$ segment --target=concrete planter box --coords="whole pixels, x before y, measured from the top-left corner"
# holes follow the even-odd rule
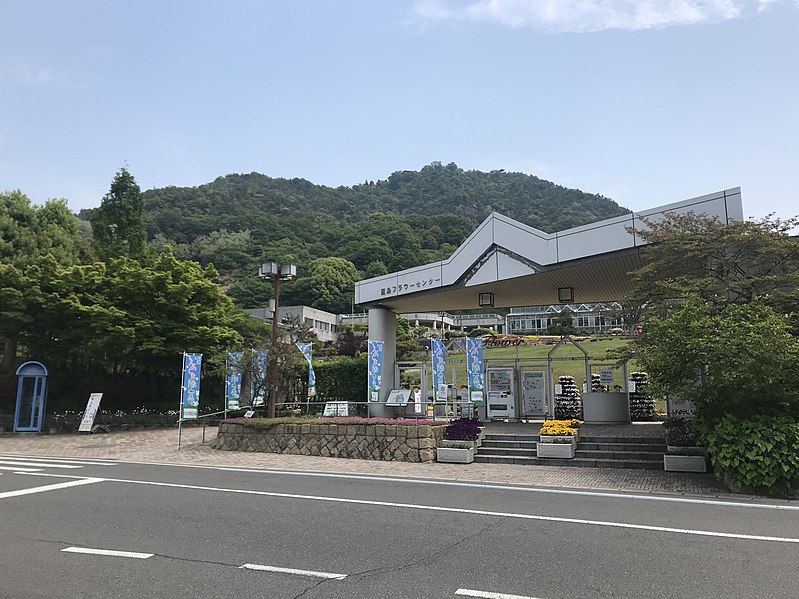
[[[686,455],[682,454],[678,455],[664,454],[664,470],[674,472],[686,472],[707,473],[707,458],[703,455]]]
[[[570,459],[575,457],[575,443],[565,443],[537,442],[537,457],[542,458],[562,458]]]
[[[545,444],[567,444],[576,445],[578,437],[574,436],[540,435],[540,443]]]
[[[456,440],[442,439],[440,443],[440,447],[449,448],[470,448],[476,452],[481,443],[479,439],[473,441],[461,440]]]
[[[447,463],[461,463],[466,464],[474,462],[474,449],[471,447],[466,448],[446,447],[439,447],[436,454],[438,462]]]

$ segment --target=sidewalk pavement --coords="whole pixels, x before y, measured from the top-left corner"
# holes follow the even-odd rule
[[[629,492],[639,494],[659,494],[720,497],[741,501],[762,501],[762,498],[731,494],[712,475],[675,473],[661,471],[471,463],[467,465],[431,463],[411,463],[279,454],[221,451],[212,449],[209,444],[216,436],[216,428],[206,429],[206,444],[202,443],[202,428],[184,428],[182,435],[182,448],[177,449],[178,429],[165,429],[117,432],[105,434],[15,435],[8,434],[0,435],[0,454],[14,454],[27,456],[91,458],[134,462],[167,463],[261,469],[352,474],[468,482],[490,483]]]

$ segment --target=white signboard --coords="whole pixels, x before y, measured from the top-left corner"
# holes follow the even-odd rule
[[[562,384],[555,384],[555,395],[559,396],[563,394],[563,388]]]
[[[545,399],[546,395],[545,382],[545,373],[542,371],[525,371],[523,374],[523,382],[522,387],[524,407],[524,414],[529,415],[541,415],[545,414]]]
[[[470,392],[470,401],[474,403],[482,403],[484,400],[484,392],[481,390],[475,390]]]
[[[422,393],[420,388],[414,388],[413,392],[414,408],[414,414],[420,414],[424,413],[424,408],[422,404]]]
[[[348,402],[327,402],[325,405],[323,415],[325,417],[348,416]]]
[[[635,393],[636,391],[636,382],[634,381],[628,381],[628,387],[627,391],[630,393]]]
[[[404,406],[408,403],[410,398],[411,390],[407,389],[392,389],[386,401],[386,405]]]
[[[243,416],[245,418],[252,418],[253,415],[254,417],[255,411],[251,410],[249,410],[245,412]]]
[[[102,397],[103,393],[92,393],[89,397],[79,428],[79,432],[91,432],[93,425]]]
[[[600,372],[600,382],[602,385],[609,386],[613,385],[614,377],[614,373],[613,369],[601,369]]]
[[[678,397],[672,396],[667,399],[667,408],[668,416],[673,417],[694,417],[696,413],[696,408],[693,402]]]
[[[227,402],[227,411],[232,411],[239,410],[239,400],[237,399],[228,399]]]

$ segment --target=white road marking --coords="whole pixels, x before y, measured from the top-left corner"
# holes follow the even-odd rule
[[[699,536],[745,540],[799,544],[799,538],[758,535],[698,530],[607,521],[560,517],[460,508],[358,499],[249,490],[211,487],[162,482],[107,478],[101,478],[102,481],[196,490],[304,500],[406,509],[437,512],[442,512],[518,519],[587,525]],[[67,477],[67,475],[61,475],[42,473],[30,473],[29,476],[59,477]]]
[[[516,595],[501,593],[490,592],[468,589],[458,589],[454,594],[457,595],[481,598],[490,599],[536,599],[535,597]]]
[[[16,456],[8,456],[4,455],[0,456],[0,460],[27,461],[34,460],[48,463],[63,464],[94,465],[117,465],[113,462],[89,461],[82,461],[57,458],[51,458],[39,456],[28,456],[24,457]]]
[[[346,574],[331,573],[287,568],[248,563],[239,566],[240,569],[244,569],[282,573],[328,579],[342,580],[346,578]]]
[[[83,478],[66,482],[43,486],[31,488],[12,491],[8,491],[0,493],[0,499],[8,498],[56,490],[102,482],[104,479],[96,478]]]
[[[29,460],[20,461],[4,460],[0,460],[0,464],[11,465],[18,465],[24,467],[32,467],[41,468],[48,467],[64,469],[78,469],[82,467],[77,465],[37,462]]]
[[[307,471],[288,471],[268,469],[244,468],[229,466],[216,466],[162,462],[136,461],[120,461],[116,463],[125,463],[216,470],[221,471],[309,477],[334,478],[412,484],[459,487],[519,492],[593,497],[632,500],[639,500],[702,505],[717,507],[749,508],[774,510],[799,511],[799,505],[758,503],[717,499],[697,499],[656,495],[643,495],[637,494],[535,487],[519,485],[507,485],[487,483],[475,483],[380,476],[382,475],[364,475],[342,474]]]
[[[39,472],[42,470],[39,468],[28,468],[20,467],[0,466],[0,470],[19,472]]]
[[[68,547],[61,550],[63,552],[99,555],[119,557],[124,557],[138,559],[148,559],[156,554],[151,553],[145,553],[126,551],[96,549],[80,547]]]
[[[537,599],[533,597],[491,592],[468,589],[459,589],[454,593],[457,595],[489,599]]]

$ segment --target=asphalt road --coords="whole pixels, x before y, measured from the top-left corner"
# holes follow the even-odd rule
[[[0,456],[0,597],[13,599],[74,597],[175,598],[370,598],[465,597],[558,599],[580,597],[648,598],[683,597],[796,598],[799,594],[799,504],[771,500],[759,503],[584,492],[569,490],[306,473]]]

